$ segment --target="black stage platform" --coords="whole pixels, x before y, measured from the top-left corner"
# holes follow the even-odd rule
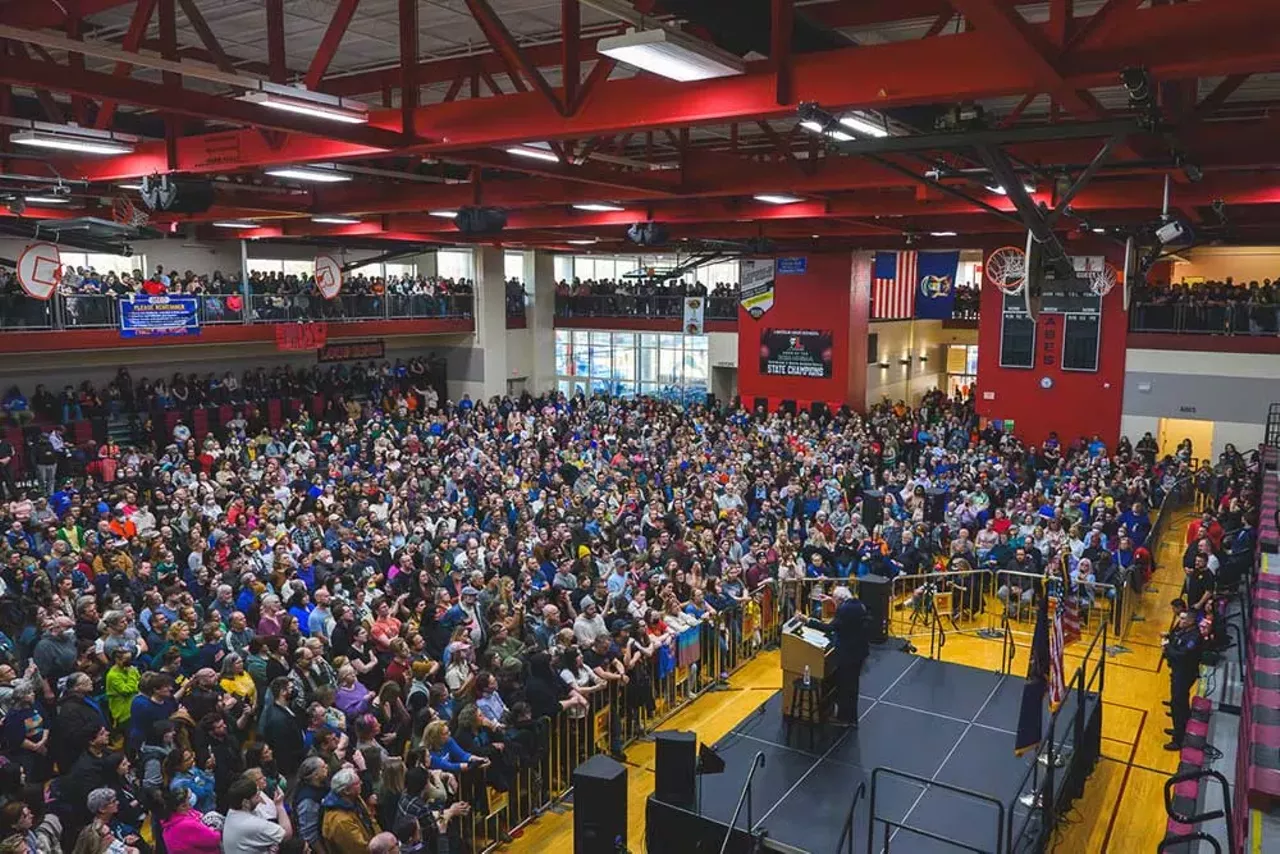
[[[766,765],[754,775],[750,827],[767,832],[768,838],[816,854],[833,854],[859,783],[865,782],[870,796],[873,770],[883,768],[875,777],[875,817],[907,826],[889,829],[894,854],[939,854],[963,849],[913,832],[908,827],[932,832],[980,851],[1031,851],[1036,845],[996,843],[998,838],[1018,840],[1030,810],[1017,802],[1020,795],[1043,782],[1044,773],[1028,774],[1034,756],[1015,757],[1013,750],[1023,679],[886,649],[876,649],[862,675],[858,730],[829,726],[816,734],[811,748],[806,726],[794,725],[789,740],[782,713],[782,694],[776,694],[714,746],[727,763],[725,774],[702,778],[700,795],[702,816],[728,824],[756,752],[764,752]],[[867,853],[870,798],[856,807],[853,851]],[[1004,806],[1004,829],[1001,833],[997,805],[940,787],[948,784],[989,796]],[[1075,726],[1061,725],[1054,743],[1071,751]],[[1071,692],[1058,717],[1063,723],[1074,720],[1075,697]],[[874,851],[882,851],[885,825],[877,820]],[[1097,695],[1088,695],[1086,718],[1096,718]],[[736,827],[748,826],[744,808]]]

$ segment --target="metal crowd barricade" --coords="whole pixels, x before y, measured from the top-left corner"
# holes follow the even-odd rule
[[[935,613],[955,631],[985,634],[991,630],[995,612],[992,606],[996,595],[990,570],[965,570],[961,571],[944,571],[898,576],[893,579],[891,589],[889,627],[891,636],[908,641],[915,639],[932,637],[936,631],[933,617]]]
[[[647,735],[762,650],[779,642],[782,621],[778,591],[772,580],[758,586],[747,601],[683,631],[672,640],[666,654],[659,653],[637,663],[626,686],[616,681],[588,696],[588,708],[563,712],[553,719],[543,718],[532,725],[537,747],[536,754],[514,769],[512,783],[506,793],[488,789],[486,811],[474,809],[460,830],[465,844],[472,851],[491,851],[503,842],[509,833],[556,805],[572,788],[572,771],[595,753],[617,751]]]
[[[55,322],[54,309],[55,301],[34,299],[20,292],[0,294],[0,329],[35,330],[54,328]]]

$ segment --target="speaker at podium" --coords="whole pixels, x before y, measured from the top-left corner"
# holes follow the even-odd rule
[[[827,635],[806,625],[807,621],[803,614],[797,614],[783,627],[781,643],[781,664],[783,672],[783,716],[789,716],[792,705],[792,697],[795,681],[803,676],[807,666],[812,680],[819,680],[822,696],[826,696],[830,687],[827,682],[827,677],[834,674],[836,665],[833,655],[834,647]]]

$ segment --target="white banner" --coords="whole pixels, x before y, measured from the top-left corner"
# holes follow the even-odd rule
[[[740,264],[740,304],[753,319],[760,319],[775,303],[775,263],[773,259],[741,259]]]
[[[700,296],[685,297],[684,305],[682,331],[684,334],[699,335],[704,333],[705,298]]]
[[[330,255],[318,255],[315,260],[315,277],[318,289],[325,299],[331,300],[337,297],[341,289],[342,281],[342,272],[340,263]]]

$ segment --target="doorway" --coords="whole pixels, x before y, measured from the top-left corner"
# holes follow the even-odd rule
[[[1186,439],[1190,439],[1192,443],[1192,457],[1197,462],[1208,457],[1212,460],[1215,422],[1204,420],[1168,418],[1160,418],[1158,429],[1159,452],[1161,456],[1175,453],[1179,443]]]

